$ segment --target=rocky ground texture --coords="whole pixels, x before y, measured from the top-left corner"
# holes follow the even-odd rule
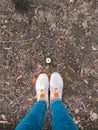
[[[98,65],[98,0],[37,0],[28,0],[30,1],[20,0],[28,3],[21,3],[17,4],[17,0],[0,0],[0,78],[1,76],[0,83],[0,130],[13,130],[18,123],[26,114],[30,109],[36,101],[36,98],[34,85],[32,85],[32,78],[37,76],[41,72],[45,72],[50,75],[52,72],[56,71],[60,72],[64,80],[63,102],[68,109],[74,120],[78,126],[80,130],[98,130]],[[51,130],[51,115],[50,110],[48,110],[44,128],[44,130]],[[46,63],[46,58],[51,58],[51,63]]]

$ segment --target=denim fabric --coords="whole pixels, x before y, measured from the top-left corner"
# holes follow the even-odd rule
[[[18,125],[15,130],[42,130],[44,125],[45,115],[46,115],[47,105],[45,101],[40,101],[36,103],[30,111],[25,117]],[[77,126],[75,124],[72,119],[67,110],[63,104],[61,100],[57,99],[56,99],[52,101],[50,105],[50,106],[52,113],[52,129],[55,130],[78,130]]]
[[[63,104],[61,100],[57,99],[56,99],[52,101],[50,105],[52,113],[52,130],[78,130],[78,128],[73,121],[73,120],[69,114],[67,110]]]
[[[46,115],[47,105],[45,101],[38,101],[29,112],[25,117],[18,125],[15,130],[42,130],[44,125],[45,115]]]

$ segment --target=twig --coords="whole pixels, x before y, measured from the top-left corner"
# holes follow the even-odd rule
[[[7,43],[5,42],[9,43],[13,43],[18,42],[18,43],[23,42],[31,41],[35,39],[33,38],[29,39],[23,40],[14,41],[16,40],[12,41],[0,41],[2,43]]]
[[[0,124],[4,124],[9,122],[8,121],[0,121]]]

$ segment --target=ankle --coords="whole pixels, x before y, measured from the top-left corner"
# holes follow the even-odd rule
[[[54,87],[53,89],[51,86],[50,93],[50,102],[55,99],[63,100],[62,99],[62,93],[63,89],[58,87]]]
[[[56,100],[62,100],[62,99],[54,97],[50,99],[50,103]]]

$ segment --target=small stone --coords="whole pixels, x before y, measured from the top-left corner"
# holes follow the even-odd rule
[[[5,29],[6,27],[6,25],[4,25],[0,28]]]
[[[8,21],[6,20],[3,22],[8,23]]]
[[[82,25],[85,30],[88,26],[87,23],[88,22],[83,22]]]
[[[79,109],[77,109],[79,108],[75,109],[75,113],[78,114],[79,113]]]
[[[70,3],[73,3],[75,1],[73,0],[69,0]]]
[[[89,96],[89,100],[93,99],[92,98],[92,96]]]
[[[56,24],[54,23],[52,23],[50,29],[56,28]]]
[[[98,118],[98,117],[97,113],[92,113],[90,117],[90,120],[93,121],[97,120]]]
[[[2,114],[1,116],[3,120],[6,120],[6,116]]]
[[[49,63],[47,64],[51,63],[51,58],[46,58],[46,63]]]
[[[82,49],[84,49],[83,45],[81,48]]]
[[[33,85],[34,83],[35,85],[37,78],[33,78],[32,81]]]
[[[64,36],[60,36],[60,39],[63,40],[66,38]]]
[[[10,83],[8,82],[5,83],[8,85],[10,85]]]
[[[49,70],[49,66],[46,66],[45,69],[48,70]]]

